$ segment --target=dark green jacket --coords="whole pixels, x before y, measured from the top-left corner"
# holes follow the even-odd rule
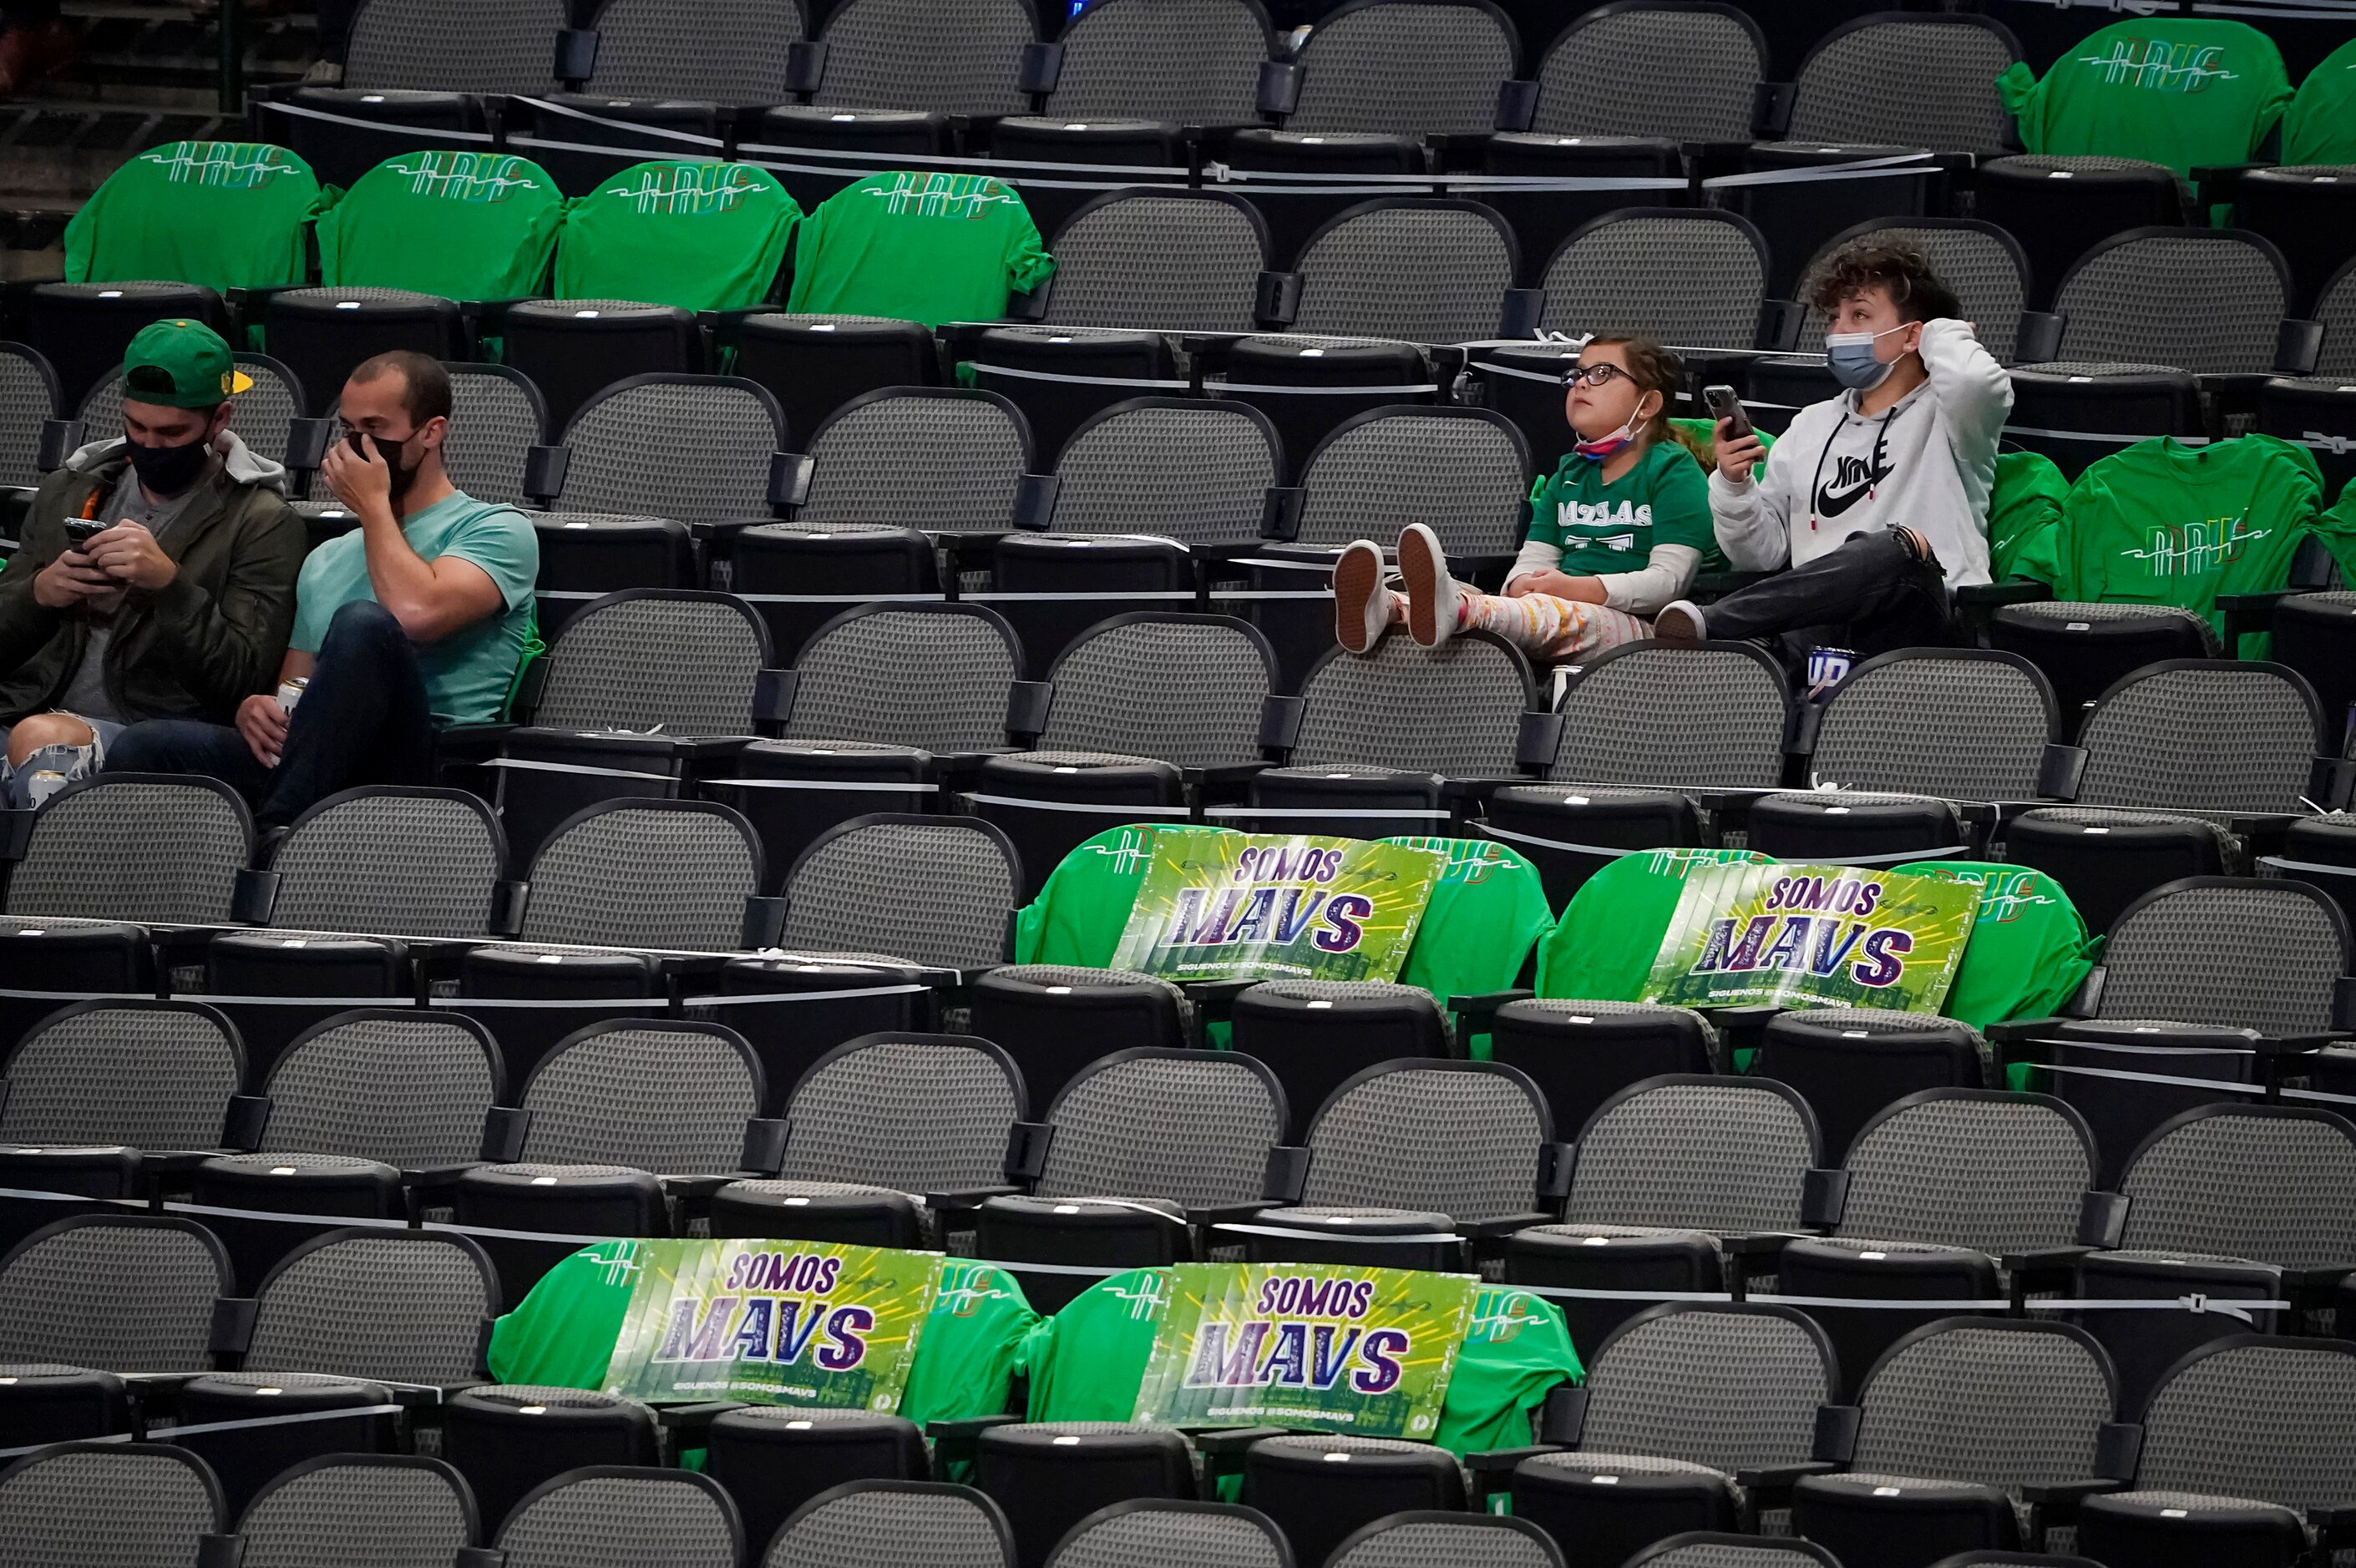
[[[273,688],[284,654],[294,611],[296,581],[305,550],[305,528],[282,495],[285,470],[232,440],[223,464],[162,536],[161,546],[180,568],[173,582],[156,595],[132,591],[117,613],[103,674],[108,690],[125,720],[186,718],[229,723],[244,697]],[[0,724],[53,707],[80,658],[88,629],[77,613],[43,607],[33,596],[33,579],[65,549],[64,520],[80,517],[90,494],[130,480],[120,437],[80,449],[64,467],[44,478],[27,517],[19,547],[0,580]]]

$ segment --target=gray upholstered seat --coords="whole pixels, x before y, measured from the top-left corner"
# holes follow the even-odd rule
[[[2182,228],[2158,234],[2139,230],[2105,241],[2079,260],[2056,292],[2054,309],[2068,317],[2061,351],[2063,359],[2156,361],[2198,374],[2265,372],[2274,365],[2277,327],[2286,312],[2289,292],[2286,265],[2274,247],[2231,231]]]
[[[285,1471],[249,1501],[239,1520],[242,1568],[315,1568],[333,1542],[366,1542],[371,1568],[441,1568],[477,1537],[474,1504],[456,1473],[437,1459],[408,1456],[345,1455]]]
[[[1020,668],[1020,655],[1006,622],[984,607],[876,604],[846,613],[818,631],[797,658],[793,708],[785,730],[789,738],[916,746],[940,752],[982,751],[1004,746],[1007,693]]]
[[[1001,116],[1026,112],[1031,103],[1019,86],[1022,51],[1035,37],[1034,13],[1023,0],[851,0],[830,14],[817,36],[826,48],[815,103],[841,109],[921,109],[947,114]]]
[[[184,1449],[161,1445],[74,1443],[37,1450],[0,1468],[0,1563],[20,1568],[179,1568],[195,1562],[201,1540],[224,1529],[222,1489],[205,1464]]]
[[[1153,399],[1117,406],[1076,430],[1055,461],[1059,492],[1052,524],[1060,534],[1141,534],[1170,538],[1191,547],[1245,546],[1257,542],[1268,488],[1279,481],[1279,453],[1276,433],[1265,416],[1243,403]]]
[[[1520,1072],[1468,1062],[1419,1060],[1345,1083],[1317,1114],[1305,1140],[1313,1154],[1301,1201],[1314,1208],[1358,1204],[1436,1212],[1466,1221],[1526,1213],[1532,1209],[1539,1148],[1553,1134],[1546,1108]]]
[[[1162,331],[1251,332],[1258,275],[1269,263],[1267,223],[1247,200],[1228,193],[1173,188],[1109,192],[1076,211],[1055,235],[1052,249],[1057,263],[1047,301],[1047,320],[1072,326],[1150,328]]]
[[[789,48],[802,38],[802,8],[773,0],[698,0],[691,6],[678,0],[606,0],[594,16],[599,42],[590,90],[602,95],[702,100],[725,104],[774,104],[790,100],[787,62]]]
[[[1001,530],[1012,527],[1017,487],[1032,459],[1029,429],[1020,411],[998,394],[965,389],[888,389],[852,400],[830,416],[805,442],[813,466],[808,496],[795,508],[795,521],[806,524],[873,524],[946,530]]]
[[[760,851],[740,817],[724,807],[695,803],[620,799],[574,821],[542,846],[531,867],[531,894],[519,933],[526,942],[730,951],[741,945],[744,900],[755,891],[760,867]]]
[[[541,93],[552,90],[557,34],[567,16],[561,0],[530,0],[514,5],[486,8],[474,0],[366,0],[354,21],[343,79],[348,88],[433,90],[444,92]]]
[[[637,377],[593,397],[574,412],[562,436],[570,453],[560,503],[565,510],[624,514],[643,507],[648,495],[660,495],[664,515],[687,524],[768,516],[771,456],[784,445],[785,432],[776,400],[755,383],[733,378],[662,374]]]
[[[93,1215],[58,1221],[32,1233],[0,1258],[0,1360],[15,1362],[53,1362],[120,1371],[197,1371],[207,1366],[213,1299],[232,1294],[230,1262],[218,1239],[190,1221],[149,1215]]]
[[[969,818],[882,817],[855,819],[814,843],[793,867],[786,884],[787,912],[781,943],[787,949],[836,948],[894,951],[919,964],[965,970],[987,968],[1002,960],[1008,912],[1015,906],[1018,880],[1006,842],[995,829]]]
[[[1582,13],[1554,38],[1535,73],[1540,95],[1532,130],[1547,134],[1659,136],[1683,141],[1743,141],[1751,134],[1755,94],[1766,69],[1766,46],[1757,24],[1740,15],[1696,9],[1639,6],[1615,12]]]
[[[294,1251],[273,1266],[255,1292],[256,1314],[243,1364],[245,1371],[300,1371],[417,1383],[455,1383],[481,1376],[486,1326],[501,1305],[499,1283],[487,1255],[466,1237],[377,1230],[330,1232]]]
[[[1297,104],[1285,123],[1293,131],[1375,132],[1411,135],[1484,133],[1494,128],[1499,84],[1513,75],[1519,43],[1503,13],[1489,7],[1438,6],[1400,0],[1364,0],[1326,13],[1296,57],[1303,78]]]
[[[214,781],[115,774],[70,787],[53,797],[35,819],[25,856],[10,871],[6,907],[10,915],[44,915],[154,923],[226,923],[237,872],[252,857],[251,813],[231,791]]]
[[[305,811],[272,849],[269,869],[277,878],[269,924],[283,928],[381,933],[421,937],[479,937],[487,928],[496,883],[504,873],[508,848],[497,818],[478,797],[457,791],[377,787],[334,795]]]
[[[1494,212],[1471,202],[1381,197],[1348,208],[1304,240],[1295,269],[1302,282],[1295,325],[1301,332],[1367,336],[1425,344],[1451,344],[1492,338],[1502,329],[1505,292],[1513,286],[1519,269],[1518,249],[1513,233]],[[1424,5],[1392,5],[1391,10],[1426,10]]]
[[[938,1568],[1013,1568],[1013,1543],[1004,1515],[988,1497],[967,1488],[933,1483],[876,1480],[851,1483],[816,1497],[789,1517],[758,1561],[758,1568],[864,1568],[879,1560],[935,1565]]]
[[[1998,98],[1995,79],[2018,59],[2019,44],[2001,24],[1983,17],[1936,15],[1864,18],[1835,29],[1814,46],[1797,74],[1788,136],[1796,141],[1892,142],[1945,151],[1993,155],[2004,152],[2013,120]]]
[[[1643,333],[1686,347],[1751,348],[1758,342],[1768,262],[1766,242],[1753,225],[1736,214],[1713,210],[1652,208],[1622,212],[1569,236],[1546,262],[1543,325],[1549,330],[1575,333],[1617,331]]]
[[[562,1474],[518,1502],[498,1531],[498,1547],[511,1568],[627,1568],[658,1562],[667,1568],[736,1568],[743,1555],[742,1524],[734,1503],[718,1484],[695,1472],[657,1467],[592,1467]]]

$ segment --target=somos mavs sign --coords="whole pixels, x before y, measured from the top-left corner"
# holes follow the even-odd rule
[[[1177,1264],[1169,1272],[1172,1300],[1162,1317],[1133,1418],[1182,1427],[1266,1424],[1380,1436],[1430,1438],[1435,1431],[1478,1281],[1471,1276],[1336,1266]]]
[[[1934,1013],[1942,1007],[1958,967],[1976,917],[1980,892],[1977,886],[1934,878],[1840,867],[1729,862],[1692,870],[1644,991],[1644,1000],[1687,1006],[1767,1003],[1869,1008]]]
[[[652,1402],[714,1399],[895,1411],[943,1269],[941,1255],[830,1243],[697,1240],[654,1240],[637,1243],[638,1271],[603,1386],[605,1392]]]
[[[1432,888],[1448,867],[1446,854],[1400,846],[1333,837],[1175,833],[1160,835],[1110,966],[1180,979],[1265,978],[1392,980],[1404,962]]]

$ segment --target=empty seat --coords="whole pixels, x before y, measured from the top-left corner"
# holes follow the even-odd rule
[[[594,12],[595,69],[587,85],[598,94],[636,98],[683,97],[728,105],[784,102],[790,92],[786,64],[790,48],[803,38],[801,8],[767,0],[727,0],[691,16],[668,0],[605,0]]]
[[[975,1462],[974,1485],[999,1506],[1012,1528],[1018,1568],[1044,1568],[1053,1549],[1076,1525],[1106,1505],[1141,1499],[1193,1499],[1197,1487],[1184,1438],[1170,1429],[1111,1421],[999,1424],[981,1433]]]
[[[774,399],[755,383],[735,379],[652,374],[608,387],[583,404],[564,430],[565,462],[557,497],[565,510],[628,514],[649,494],[661,496],[663,515],[689,523],[765,517],[772,511],[774,455],[785,447],[786,426]]]
[[[1417,987],[1372,981],[1274,980],[1252,986],[1234,999],[1232,1016],[1232,1049],[1265,1062],[1283,1084],[1293,1113],[1292,1136],[1301,1136],[1333,1093],[1364,1071],[1396,1058],[1448,1056],[1451,1029],[1436,999]]]
[[[996,393],[949,388],[888,388],[851,400],[828,417],[805,443],[811,473],[806,492],[796,499],[795,521],[806,524],[874,524],[948,530],[993,531],[1012,528],[1017,486],[1032,464],[1031,434],[1019,409]],[[928,454],[921,464],[908,461],[916,451]]]
[[[1753,223],[1730,211],[1633,207],[1598,216],[1571,233],[1551,255],[1544,274],[1546,329],[1574,334],[1608,330],[1642,333],[1685,348],[1749,349],[1761,345],[1768,266],[1767,243]]]
[[[28,489],[40,483],[43,433],[48,421],[65,416],[56,371],[38,352],[12,345],[0,347],[0,412],[5,415],[5,432],[0,434],[0,485]]]
[[[202,1542],[227,1526],[220,1487],[202,1461],[172,1445],[145,1444],[70,1443],[38,1450],[0,1467],[0,1538],[10,1559],[43,1568],[177,1568],[196,1562]]]
[[[237,1523],[243,1568],[310,1568],[322,1540],[364,1541],[383,1568],[439,1568],[478,1539],[475,1500],[459,1474],[438,1459],[410,1456],[344,1455],[324,1456],[286,1469],[263,1487],[244,1507]]]
[[[1054,1568],[1114,1568],[1140,1561],[1182,1560],[1199,1568],[1284,1568],[1295,1560],[1286,1534],[1269,1516],[1249,1507],[1176,1499],[1144,1499],[1111,1504],[1075,1524],[1047,1560]]]
[[[972,1028],[984,1038],[1006,1041],[1035,1098],[1051,1106],[1069,1082],[1114,1048],[1182,1049],[1194,1043],[1194,1009],[1177,986],[1151,976],[1125,970],[1044,965],[1007,965],[982,975],[970,989]]]
[[[453,1393],[444,1408],[443,1457],[464,1477],[476,1500],[483,1534],[493,1537],[518,1503],[575,1467],[654,1465],[658,1451],[655,1413],[637,1402],[592,1391],[533,1385],[481,1385]]]
[[[2115,235],[2082,255],[2056,291],[2053,309],[2067,317],[2060,356],[2065,359],[2156,362],[2200,374],[2265,372],[2275,364],[2278,325],[2286,314],[2291,284],[2286,262],[2269,241],[2244,231],[2184,228],[2143,229]]]
[[[1301,1562],[1328,1557],[1342,1541],[1377,1520],[1406,1509],[1456,1510],[1464,1507],[1464,1480],[1453,1456],[1429,1444],[1345,1435],[1315,1433],[1273,1436],[1253,1444],[1244,1452],[1241,1498],[1246,1507],[1258,1511],[1275,1525]]]
[[[1328,1563],[1328,1568],[1383,1568],[1383,1564],[1441,1561],[1496,1568],[1563,1568],[1563,1554],[1551,1540],[1529,1523],[1506,1517],[1459,1514],[1437,1510],[1408,1510],[1376,1520],[1344,1541]]]
[[[195,319],[220,331],[227,325],[227,314],[217,289],[192,283],[105,279],[84,283],[46,283],[35,286],[27,300],[26,343],[46,358],[58,375],[57,415],[67,418],[84,409],[89,394],[119,375],[125,349],[136,333],[155,320],[171,317]]]
[[[497,1549],[508,1564],[562,1563],[571,1568],[623,1568],[656,1560],[680,1568],[736,1568],[744,1552],[743,1524],[733,1501],[718,1484],[701,1474],[671,1468],[595,1466],[559,1473],[518,1499],[495,1535]]]
[[[1531,130],[1552,135],[1634,135],[1698,142],[1740,142],[1751,135],[1755,93],[1766,72],[1769,47],[1758,21],[1731,5],[1638,4],[1610,12],[1581,13],[1557,35],[1533,74],[1540,91]]]
[[[1993,155],[2004,151],[2012,131],[2011,118],[1997,93],[1996,77],[2020,59],[2020,43],[2001,21],[1979,16],[1883,12],[1846,21],[1815,41],[1797,72],[1787,134],[1794,141],[1898,142],[1943,151]]]
[[[1266,413],[1280,433],[1287,473],[1301,475],[1323,443],[1342,426],[1375,411],[1432,403],[1440,389],[1430,352],[1408,342],[1310,333],[1287,333],[1238,339],[1226,350],[1226,377],[1206,381],[1206,390],[1218,399],[1249,404]]]
[[[1838,1397],[1838,1366],[1821,1329],[1794,1309],[1769,1306],[1667,1304],[1644,1309],[1588,1351],[1584,1405],[1565,1448],[1523,1459],[1511,1473],[1513,1514],[1546,1531],[1568,1552],[1589,1552],[1600,1560],[1624,1558],[1667,1536],[1691,1530],[1733,1530],[1742,1516],[1737,1474],[1803,1463],[1812,1450],[1816,1409]]]
[[[1985,1040],[1966,1026],[1934,1016],[1872,1008],[1810,1008],[1782,1013],[1769,1023],[1753,1068],[1762,1076],[1789,1084],[1808,1099],[1824,1136],[1826,1157],[1837,1160],[1847,1154],[1851,1138],[1879,1112],[1900,1098],[1929,1088],[1986,1088],[1990,1075],[1990,1055]]]
[[[1494,127],[1499,85],[1513,75],[1519,42],[1512,24],[1493,4],[1471,3],[1430,4],[1422,0],[1361,0],[1324,14],[1294,58],[1294,101],[1281,106],[1287,127],[1294,131],[1401,133],[1414,134],[1484,133]]]
[[[1494,212],[1471,201],[1381,197],[1358,204],[1337,215],[1305,240],[1294,269],[1300,278],[1300,307],[1292,325],[1302,332],[1362,335],[1430,344],[1451,344],[1517,333],[1508,295],[1519,272],[1518,249],[1512,232]]]
[[[1052,248],[1057,265],[1044,304],[1047,321],[1079,327],[1141,327],[1170,332],[1251,332],[1259,275],[1269,264],[1268,226],[1256,208],[1241,197],[1222,191],[1152,188],[1104,192],[1075,211],[1055,232]]]
[[[2034,664],[2052,685],[2064,730],[2073,731],[2083,721],[2085,710],[2113,687],[2148,666],[2166,661],[2218,657],[2221,642],[2208,618],[2173,605],[2040,601],[2001,606],[1991,619],[1989,636],[1993,648],[2008,651]]]
[[[684,308],[628,298],[570,297],[523,301],[509,307],[500,323],[503,360],[539,387],[549,400],[549,417],[553,428],[563,429],[581,407],[605,387],[641,374],[701,372],[704,368],[704,350],[694,315]]]
[[[712,1200],[712,1227],[714,1234],[846,1242],[868,1245],[921,1247],[937,1241],[939,1218],[924,1200],[930,1194],[973,1193],[1006,1184],[1009,1128],[1025,1116],[1028,1101],[1021,1073],[1003,1051],[987,1040],[963,1035],[878,1034],[850,1040],[821,1056],[798,1081],[783,1115],[789,1132],[775,1178],[740,1180],[723,1189]]]
[[[2031,306],[2051,309],[2055,293],[2074,262],[2109,237],[2134,229],[2182,223],[2185,205],[2175,171],[2164,163],[2100,155],[2013,155],[1983,161],[1978,169],[1976,214],[2018,238],[2031,263]]]
[[[1533,1078],[1562,1126],[1581,1125],[1608,1097],[1632,1083],[1665,1073],[1700,1074],[1727,1070],[1726,1051],[1718,1031],[1699,1014],[1685,1008],[1608,1000],[1526,998],[1510,1002],[1497,1011],[1491,1030],[1491,1060],[1516,1067]]]
[[[939,354],[930,330],[919,322],[858,315],[766,313],[746,316],[736,326],[734,373],[764,387],[777,400],[787,432],[814,432],[831,413],[859,396],[888,387],[928,386],[940,380]]]
[[[1942,1302],[2001,1299],[2012,1258],[2047,1255],[2071,1245],[2096,1168],[2092,1139],[2084,1122],[2059,1101],[1980,1090],[1933,1089],[1896,1101],[1866,1124],[1844,1158],[1844,1175],[1815,1218],[1831,1227],[1827,1236],[1798,1238],[1783,1250],[1778,1264],[1778,1286],[1797,1296]],[[1933,1307],[1916,1314],[1884,1307],[1819,1307],[1813,1313],[1827,1332],[1850,1379],[1849,1392],[1894,1341],[1920,1324],[1946,1314]],[[2049,1260],[2040,1285],[2057,1284]]]
[[[1506,1243],[1506,1278],[1518,1284],[1604,1289],[1719,1291],[1743,1259],[1730,1255],[1725,1237],[1801,1230],[1804,1172],[1819,1163],[1820,1142],[1813,1114],[1794,1091],[1772,1081],[1665,1074],[1633,1085],[1604,1102],[1581,1129],[1562,1222],[1519,1231]],[[1565,1311],[1575,1343],[1584,1356],[1636,1308],[1631,1302],[1597,1298],[1569,1301]]]
[[[1953,1317],[1920,1328],[1896,1343],[1863,1377],[1854,1438],[1840,1456],[1847,1469],[1799,1480],[1794,1494],[1794,1531],[1827,1548],[1846,1564],[1899,1564],[1975,1548],[2016,1549],[2021,1542],[2015,1509],[2023,1488],[2079,1481],[2095,1474],[2097,1431],[2111,1418],[2116,1396],[2108,1359],[2086,1334],[2062,1324]]]
[[[853,0],[830,14],[818,31],[818,81],[808,101],[841,108],[921,108],[949,114],[997,116],[1023,113],[1030,106],[1020,86],[1022,53],[1036,37],[1033,11],[1020,0]]]
[[[944,1568],[1014,1568],[1012,1534],[1002,1510],[986,1495],[965,1487],[910,1481],[863,1480],[847,1483],[820,1493],[794,1511],[755,1561],[758,1568],[858,1568],[879,1553],[910,1561],[926,1552]]]
[[[1533,1084],[1515,1070],[1492,1063],[1405,1058],[1362,1072],[1336,1089],[1315,1114],[1305,1140],[1312,1157],[1298,1202],[1262,1211],[1254,1222],[1280,1233],[1248,1236],[1246,1253],[1252,1261],[1344,1262],[1390,1267],[1459,1268],[1464,1244],[1446,1228],[1454,1221],[1485,1222],[1492,1233],[1546,1220],[1562,1171],[1549,1148],[1553,1125]],[[1365,1241],[1387,1232],[1420,1237],[1411,1243]]]
[[[712,1424],[703,1472],[727,1489],[744,1519],[748,1541],[763,1546],[807,1503],[848,1483],[870,1479],[927,1480],[931,1464],[921,1432],[906,1417],[851,1408],[800,1407],[789,1405],[740,1405],[720,1414]]]
[[[782,894],[787,909],[778,942],[789,951],[896,951],[920,965],[968,972],[991,968],[1003,959],[1006,924],[1023,875],[1014,851],[1001,831],[979,820],[880,815],[851,819],[811,843],[788,871]]]
[[[1058,40],[1057,73],[1041,105],[1046,117],[1062,123],[1139,115],[1173,126],[1251,123],[1255,117],[1258,69],[1269,55],[1272,42],[1265,12],[1237,0],[1101,0],[1069,18]]]
[[[0,1172],[13,1186],[52,1187],[107,1198],[145,1196],[140,1153],[216,1148],[225,1133],[224,1120],[245,1073],[243,1047],[233,1026],[215,1008],[186,1001],[102,999],[70,1004],[34,1027],[8,1056],[0,1076]]]
[[[0,1362],[54,1363],[117,1371],[202,1371],[207,1366],[213,1301],[233,1292],[229,1261],[217,1238],[194,1221],[159,1215],[108,1214],[63,1219],[30,1232],[0,1256]]]

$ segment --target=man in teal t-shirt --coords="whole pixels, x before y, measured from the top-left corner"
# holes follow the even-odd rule
[[[129,771],[204,773],[228,782],[253,805],[259,827],[284,827],[321,797],[360,784],[429,783],[435,721],[488,721],[499,714],[534,628],[535,531],[519,511],[469,498],[452,485],[441,459],[452,407],[448,374],[430,357],[401,350],[362,363],[344,388],[339,412],[345,434],[320,470],[338,499],[359,518],[359,528],[313,550],[298,577],[295,624],[276,690],[251,695],[237,709],[235,729],[183,720],[134,724],[109,751],[109,767]]]

